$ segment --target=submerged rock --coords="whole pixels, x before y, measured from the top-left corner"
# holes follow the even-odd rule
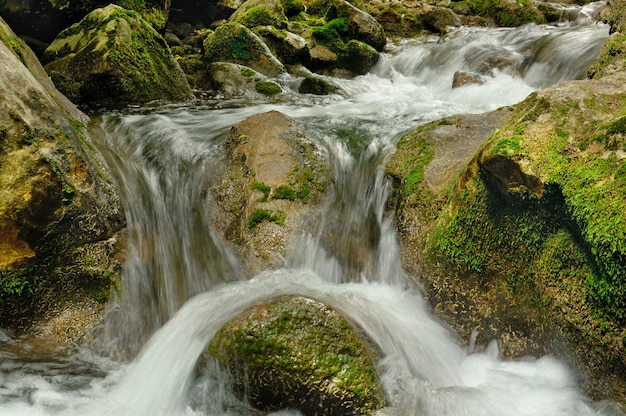
[[[62,74],[65,79],[70,79],[79,84],[78,92],[72,90],[70,94],[76,94],[78,102],[98,106],[117,106],[131,104],[142,104],[155,100],[178,101],[190,99],[193,95],[184,74],[171,54],[163,37],[135,12],[129,11],[114,5],[110,5],[105,8],[94,10],[80,22],[61,32],[44,53],[43,59],[49,72]]]
[[[295,232],[312,231],[319,220],[319,213],[325,203],[330,181],[328,161],[312,141],[303,133],[294,120],[277,111],[271,111],[250,117],[232,128],[225,144],[228,154],[228,165],[212,191],[216,198],[217,208],[210,213],[216,217],[214,222],[228,241],[234,242],[248,276],[252,276],[267,268],[275,268],[283,266],[289,243]]]
[[[99,311],[102,302],[106,299],[114,278],[120,274],[120,265],[114,257],[119,249],[117,234],[125,223],[118,195],[110,177],[85,130],[87,118],[54,87],[31,50],[0,20],[0,98],[3,110],[0,114],[0,241],[0,325],[5,328],[24,329],[38,319],[50,316],[57,308],[66,309],[76,303],[87,304]],[[82,336],[75,333],[70,341],[75,342]]]
[[[376,372],[376,364],[380,357],[375,347],[337,312],[321,302],[301,297],[280,298],[252,308],[223,327],[210,344],[209,350],[231,373],[235,392],[255,407],[264,411],[296,409],[308,416],[324,416],[353,414],[370,415],[385,405],[385,396]]]

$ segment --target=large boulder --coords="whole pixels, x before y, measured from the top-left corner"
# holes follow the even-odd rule
[[[119,247],[117,235],[125,221],[116,189],[85,128],[88,119],[54,87],[32,51],[0,20],[0,98],[3,110],[0,115],[0,237],[0,325],[5,328],[24,329],[43,316],[79,303],[89,305],[89,311],[100,308],[106,299],[114,278],[120,274],[120,264],[113,258]],[[71,341],[77,341],[79,334],[74,334]]]
[[[289,243],[295,232],[313,231],[318,222],[320,210],[328,198],[324,198],[329,188],[329,165],[317,147],[300,129],[294,120],[277,111],[271,111],[250,117],[234,126],[231,130],[225,145],[229,156],[228,166],[212,190],[218,206],[212,213],[217,217],[214,222],[229,241],[234,243],[243,262],[245,271],[252,276],[265,269],[284,266],[284,258],[288,252]]]
[[[2,0],[0,4],[0,13],[17,34],[28,40],[31,46],[51,43],[60,31],[79,21],[94,9],[106,6],[111,3],[140,12],[144,18],[158,30],[163,28],[168,18],[171,0],[78,0],[22,1]]]
[[[186,100],[192,98],[192,92],[184,74],[171,54],[163,37],[137,13],[114,5],[110,5],[104,8],[95,10],[78,23],[61,32],[44,53],[43,60],[46,64],[46,69],[59,86],[74,85],[68,92],[77,102],[98,106],[117,106],[131,104],[143,104],[155,100],[178,101]]]
[[[247,66],[269,77],[276,77],[286,72],[283,65],[272,53],[266,44],[255,34],[246,27],[236,23],[230,23],[221,26],[212,33],[208,35],[204,41],[204,59],[207,63],[220,62],[228,62]]]
[[[401,141],[389,167],[399,189],[398,227],[406,270],[421,276],[427,296],[437,310],[463,338],[469,340],[474,330],[478,347],[499,337],[504,357],[555,353],[578,369],[579,381],[588,394],[595,399],[624,397],[626,389],[626,357],[623,346],[626,300],[626,212],[623,207],[626,196],[626,124],[620,99],[626,92],[626,74],[621,72],[601,79],[565,82],[533,94],[517,106],[509,118],[491,125],[492,136],[479,148],[468,163],[466,153],[464,167],[447,170],[441,143],[448,143],[448,152],[467,142],[466,133],[473,130],[469,121],[444,120],[421,128]],[[489,125],[491,115],[477,125],[483,128]],[[435,172],[447,172],[444,176],[431,176]]]
[[[347,19],[347,33],[349,37],[363,42],[373,47],[378,51],[382,51],[386,43],[386,37],[383,28],[374,17],[344,0],[335,0],[329,12],[332,17],[343,18]]]
[[[324,416],[353,414],[370,415],[385,405],[384,391],[378,379],[375,367],[380,355],[370,341],[366,340],[345,318],[323,303],[303,297],[289,297],[275,300],[252,308],[233,320],[220,330],[209,346],[209,350],[231,373],[235,392],[255,407],[265,411],[296,409],[308,416]]]

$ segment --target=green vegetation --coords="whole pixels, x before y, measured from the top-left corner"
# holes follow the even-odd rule
[[[266,8],[258,6],[254,6],[247,10],[236,18],[235,22],[244,26],[251,29],[260,26],[276,26],[281,25],[281,20],[276,16],[270,13]]]
[[[268,200],[271,189],[271,187],[261,182],[254,182],[251,186],[252,190],[256,190],[261,192],[265,195],[259,199],[258,198],[258,202],[265,202]]]
[[[224,56],[229,56],[233,59],[239,61],[248,61],[252,56],[252,48],[250,38],[250,31],[246,27],[238,25],[234,23],[220,26],[217,30],[208,36],[205,41],[205,59],[209,62],[216,62],[222,60]]]
[[[312,26],[313,35],[318,39],[322,40],[327,41],[340,37],[346,33],[348,29],[348,19],[344,17],[340,18],[337,18],[319,26]]]
[[[266,95],[270,96],[278,94],[282,92],[282,89],[280,85],[276,83],[271,81],[267,81],[257,80],[255,84],[255,90],[260,93]]]
[[[613,66],[619,68],[623,68],[626,63],[626,34],[617,33],[609,37],[602,49],[598,58],[592,65],[588,71],[588,74],[591,78],[598,79],[606,75],[607,69]]]
[[[286,185],[281,185],[277,187],[276,188],[274,192],[274,198],[277,199],[283,199],[292,201],[296,199],[296,194],[294,190],[290,186]]]
[[[252,213],[249,220],[248,224],[248,228],[251,229],[255,227],[264,221],[274,222],[279,225],[283,225],[286,218],[286,214],[280,210],[255,209]]]
[[[467,6],[473,14],[486,18],[493,19],[498,26],[507,27],[517,27],[529,23],[542,23],[544,18],[540,11],[528,0],[519,0],[515,2],[509,2],[505,0],[468,0],[460,2],[452,2],[451,9],[462,4]]]

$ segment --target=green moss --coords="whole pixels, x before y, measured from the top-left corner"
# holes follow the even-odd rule
[[[246,67],[242,67],[241,70],[242,75],[246,76],[247,77],[251,77],[255,75],[256,73],[255,71],[250,68]]]
[[[290,200],[292,201],[296,199],[296,194],[293,188],[287,185],[280,185],[275,188],[273,198],[278,199]]]
[[[519,0],[515,2],[509,2],[505,0],[468,0],[467,3],[472,13],[487,18],[491,18],[498,26],[507,27],[517,27],[529,23],[542,23],[544,18],[540,11],[528,0]]]
[[[271,187],[261,182],[255,182],[251,185],[251,189],[256,190],[261,192],[265,195],[259,199],[258,202],[265,202],[268,200],[271,189]]]
[[[279,84],[271,81],[264,81],[258,80],[255,84],[255,90],[260,93],[265,95],[269,95],[269,96],[278,94],[283,91]]]
[[[254,28],[258,26],[275,26],[280,23],[279,18],[270,13],[266,8],[258,6],[250,8],[236,18],[235,22],[244,26],[248,28]]]
[[[216,31],[208,36],[205,41],[205,59],[210,62],[215,62],[223,60],[223,57],[228,56],[234,60],[243,61],[248,61],[252,56],[251,33],[246,27],[232,23],[218,27]]]
[[[406,197],[417,192],[424,180],[424,169],[432,160],[434,156],[434,147],[433,143],[425,138],[422,134],[425,128],[430,128],[434,126],[430,125],[429,126],[416,129],[404,135],[399,141],[398,147],[404,156],[396,159],[403,161],[389,168],[394,171],[394,175],[402,178],[403,184],[403,192]]]
[[[281,0],[280,3],[286,16],[293,16],[297,15],[305,10],[305,7],[301,0]]]
[[[31,269],[18,270],[4,269],[0,269],[0,302],[4,303],[11,302],[15,302],[15,298],[27,297],[32,296],[35,292],[36,289],[32,281],[28,277]]]
[[[523,148],[524,137],[519,135],[512,135],[512,136],[499,139],[497,143],[490,149],[490,155],[501,155],[509,157],[516,156],[522,156],[525,152]]]
[[[606,70],[612,65],[616,65],[618,68],[623,66],[626,60],[626,34],[619,34],[615,33],[609,38],[603,47],[598,58],[590,68],[588,71],[588,75],[592,78],[597,79],[605,75]]]
[[[348,31],[348,19],[344,17],[342,18],[337,18],[319,26],[312,26],[313,35],[318,39],[326,41],[329,41],[340,37]]]
[[[255,227],[261,223],[265,221],[273,222],[279,225],[283,225],[286,218],[286,214],[280,210],[255,209],[252,213],[249,220],[248,224],[248,228],[251,229]]]

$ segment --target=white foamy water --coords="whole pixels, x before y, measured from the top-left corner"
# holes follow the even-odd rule
[[[620,406],[613,403],[593,403],[578,391],[572,371],[563,363],[548,357],[501,361],[495,341],[485,352],[475,352],[431,316],[417,289],[411,288],[402,270],[393,222],[384,209],[391,187],[384,175],[384,165],[402,132],[417,125],[453,114],[482,112],[517,103],[535,90],[559,81],[582,77],[608,34],[608,27],[595,26],[564,28],[530,26],[513,30],[460,29],[443,39],[413,40],[394,45],[369,74],[350,80],[335,79],[342,93],[329,97],[301,96],[289,88],[297,80],[285,79],[285,94],[272,102],[220,99],[181,107],[144,109],[127,114],[106,114],[93,119],[92,136],[118,183],[128,222],[130,256],[124,268],[123,296],[109,313],[105,334],[95,352],[39,351],[37,347],[6,336],[0,337],[0,416],[203,416],[259,414],[230,395],[227,378],[213,362],[201,358],[208,342],[225,322],[251,306],[280,295],[303,295],[331,305],[364,330],[380,348],[384,357],[378,369],[390,404],[380,415],[473,416],[531,416],[586,415],[623,416]],[[335,198],[317,233],[296,235],[283,270],[265,272],[250,281],[244,280],[234,257],[210,223],[211,196],[205,192],[223,158],[222,143],[229,128],[250,115],[275,109],[295,118],[328,157],[333,165]],[[369,244],[363,268],[354,267],[318,237],[326,231],[349,244]],[[480,73],[485,83],[452,89],[452,80],[456,71]],[[112,360],[120,346],[136,358],[129,362]],[[298,415],[297,411],[283,411],[275,415]]]

